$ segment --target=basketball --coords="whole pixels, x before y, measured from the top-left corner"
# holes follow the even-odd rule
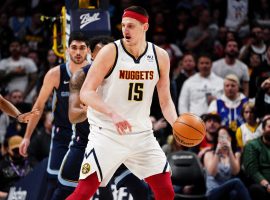
[[[198,145],[202,141],[205,136],[206,132],[206,128],[204,123],[202,119],[194,114],[190,113],[182,113],[177,119],[174,123],[173,126],[173,134],[176,141],[178,143],[181,145],[188,147],[192,147]]]

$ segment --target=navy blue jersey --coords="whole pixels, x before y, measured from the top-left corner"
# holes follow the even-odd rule
[[[69,83],[71,75],[68,64],[60,64],[60,78],[59,85],[58,89],[54,88],[53,101],[52,108],[54,120],[53,118],[53,125],[51,143],[47,171],[50,175],[57,176],[62,161],[68,149],[72,134],[72,127],[70,122],[68,118],[68,112],[69,90]]]
[[[66,128],[71,130],[71,124],[68,118],[68,110],[69,90],[69,83],[71,75],[67,65],[65,63],[60,65],[60,80],[58,89],[54,88],[53,102],[52,107],[53,117],[54,115],[53,124],[57,127],[61,127]]]
[[[90,130],[89,129],[89,125],[88,120],[86,120],[80,123],[74,124],[75,132],[75,137],[73,137],[73,141],[71,145],[77,145],[81,146],[86,147],[88,140],[88,135]],[[82,69],[85,74],[86,75],[91,65],[86,65],[86,66],[82,68]]]

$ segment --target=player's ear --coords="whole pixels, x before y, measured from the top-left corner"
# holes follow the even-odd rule
[[[143,25],[143,29],[146,33],[147,29],[148,31],[149,25],[148,23],[144,23]]]

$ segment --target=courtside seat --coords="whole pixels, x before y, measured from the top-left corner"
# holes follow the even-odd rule
[[[206,194],[206,175],[203,167],[199,159],[195,153],[187,151],[179,151],[171,153],[167,157],[169,162],[172,170],[172,182],[174,186],[181,188],[179,192],[177,190],[176,192],[175,199],[183,200],[188,199],[207,199]],[[183,188],[185,188],[189,187],[190,189],[188,193],[186,189]]]

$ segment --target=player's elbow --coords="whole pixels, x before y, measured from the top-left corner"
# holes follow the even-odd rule
[[[86,100],[87,96],[86,98],[87,94],[87,91],[86,91],[82,89],[80,91],[80,101],[85,104],[86,102]]]

